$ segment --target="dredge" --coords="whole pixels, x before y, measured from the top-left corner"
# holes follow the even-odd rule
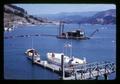
[[[97,28],[90,36],[86,36],[84,31],[80,29],[74,31],[68,32],[64,32],[64,24],[65,22],[64,21],[60,21],[59,26],[59,30],[58,28],[59,34],[58,32],[57,38],[62,39],[80,39],[81,41],[81,39],[85,40],[86,39],[90,39],[95,33],[99,31]]]

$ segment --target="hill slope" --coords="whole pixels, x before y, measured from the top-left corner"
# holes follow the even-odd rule
[[[42,22],[44,22],[44,20],[39,18],[38,20],[38,18],[28,14],[27,11],[24,10],[24,9],[11,4],[7,4],[5,5],[4,6],[4,27],[10,27],[14,24],[38,24]]]
[[[110,23],[115,24],[116,22],[116,10],[114,9],[109,9],[111,10],[101,11],[100,12],[96,11],[83,12],[79,13],[81,12],[77,12],[67,13],[67,12],[56,14],[41,15],[40,16],[43,17],[53,20],[62,20],[66,22],[70,22],[68,21],[75,23],[84,23],[99,24],[112,24]],[[39,17],[39,15],[37,16]]]

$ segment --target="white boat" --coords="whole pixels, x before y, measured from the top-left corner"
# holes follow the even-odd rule
[[[4,27],[4,31],[7,31],[8,29],[8,27]]]
[[[66,65],[72,65],[85,64],[86,63],[86,59],[84,58],[83,60],[78,58],[66,56],[62,53],[47,53],[47,56],[48,62],[58,65],[61,65],[61,56],[64,55],[64,65],[68,66]]]
[[[39,62],[40,60],[40,54],[38,54],[38,53],[35,49],[31,48],[33,49],[27,49],[25,53],[29,59]]]

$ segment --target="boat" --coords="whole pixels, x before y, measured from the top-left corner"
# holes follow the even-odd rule
[[[86,63],[86,59],[84,58],[83,60],[75,57],[73,55],[72,57],[66,56],[62,53],[55,53],[51,52],[53,53],[50,52],[48,53],[47,54],[47,58],[49,63],[54,63],[52,64],[59,65],[60,67],[61,63],[61,56],[64,55],[64,59],[63,57],[64,61],[64,65],[67,67],[68,66],[72,66],[80,64],[85,64]]]
[[[7,31],[8,29],[8,27],[4,27],[4,31]]]
[[[35,49],[31,48],[32,49],[27,49],[25,53],[27,55],[27,59],[28,58],[31,60],[35,61],[40,62],[40,55]]]
[[[33,48],[33,37],[32,40],[32,48],[27,49],[25,53],[27,55],[27,59],[28,58],[34,62],[34,61],[39,62],[40,62],[40,54],[37,52],[38,51]]]

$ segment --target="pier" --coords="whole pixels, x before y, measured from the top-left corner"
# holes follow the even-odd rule
[[[116,71],[116,67],[115,63],[109,62],[95,62],[97,63],[92,63],[88,64],[90,63],[83,65],[79,65],[72,68],[73,69],[69,68],[65,69],[65,71],[69,70],[67,71],[72,70],[73,71],[71,75],[72,76],[66,77],[65,76],[63,80],[81,80],[96,79],[97,80],[99,76],[104,76],[105,80],[109,79],[108,78],[108,75],[115,72]]]
[[[53,71],[54,72],[55,72],[59,73],[60,69],[60,67],[56,65],[48,63],[47,61],[39,61],[41,62],[34,61],[34,64],[40,65],[40,66]]]
[[[110,74],[115,72],[116,70],[116,64],[112,62],[108,62],[106,61],[102,62],[98,62],[83,64],[76,65],[68,67],[64,67],[64,63],[63,58],[64,57],[62,54],[61,58],[62,58],[61,62],[61,66],[56,65],[48,62],[48,61],[45,60],[45,61],[40,60],[39,62],[35,60],[32,60],[34,64],[40,65],[42,67],[46,69],[48,69],[54,72],[55,72],[61,76],[61,78],[59,79],[66,80],[85,80],[94,79],[98,80],[98,77],[103,76],[104,76],[105,80],[108,80],[108,75],[110,75]]]

